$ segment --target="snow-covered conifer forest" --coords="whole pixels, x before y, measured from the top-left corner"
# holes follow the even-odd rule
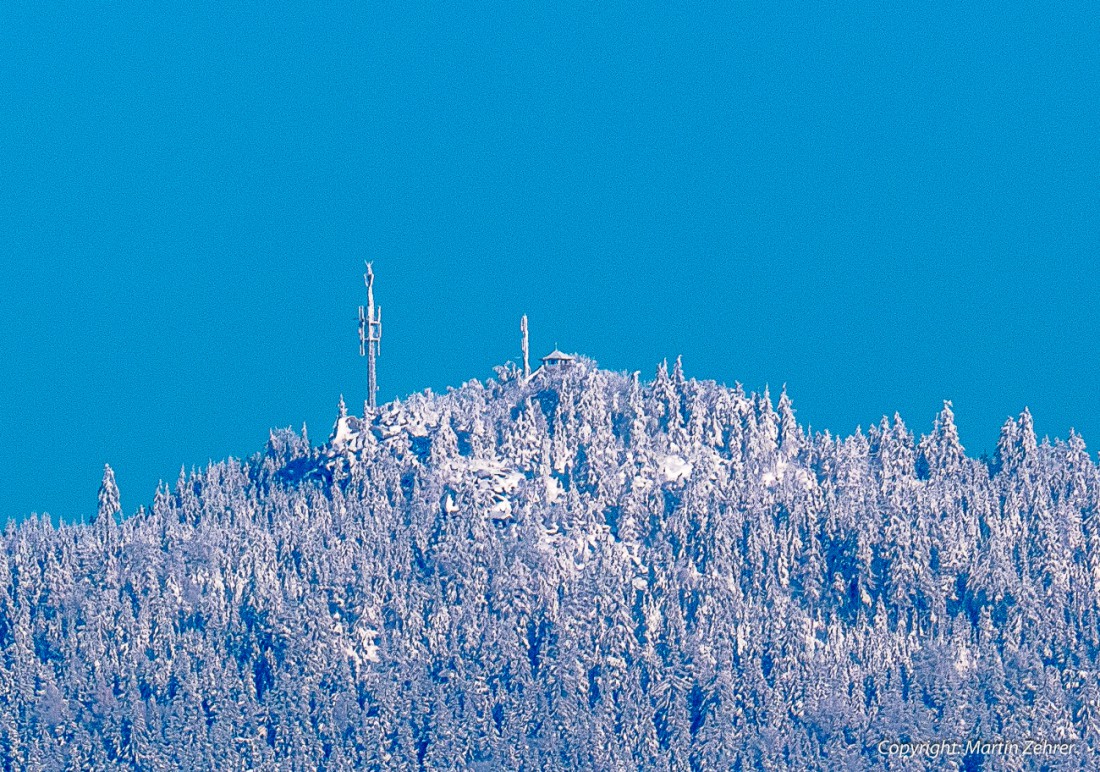
[[[40,517],[7,526],[0,555],[0,760],[4,769],[281,770],[346,769],[481,770],[1094,769],[1100,741],[1100,476],[1080,437],[1039,442],[1027,411],[1006,423],[992,459],[965,455],[947,404],[927,436],[916,437],[897,416],[849,437],[805,433],[787,400],[685,378],[679,365],[646,382],[581,361],[524,377],[509,366],[489,381],[385,405],[367,420],[341,411],[331,438],[319,447],[292,430],[273,432],[266,448],[250,459],[219,462],[158,489],[147,507],[123,517],[112,473],[107,469],[94,523],[57,526]],[[983,755],[907,759],[880,754],[879,741],[1030,739],[1074,742],[1075,753],[1055,759]]]

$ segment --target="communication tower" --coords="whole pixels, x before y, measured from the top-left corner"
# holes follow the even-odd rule
[[[366,262],[366,272],[364,276],[365,285],[367,290],[367,306],[359,306],[359,324],[360,356],[367,356],[368,362],[367,374],[368,400],[369,407],[373,409],[377,407],[376,401],[377,389],[376,359],[380,352],[380,344],[382,333],[381,311],[380,306],[375,306],[373,291],[374,276],[371,262]]]

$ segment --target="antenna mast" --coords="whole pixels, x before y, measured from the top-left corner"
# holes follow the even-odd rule
[[[367,307],[359,306],[359,324],[360,356],[368,357],[368,404],[371,409],[376,408],[377,381],[376,374],[376,359],[380,352],[380,344],[382,332],[381,311],[380,306],[375,306],[373,291],[374,276],[371,262],[366,262],[366,272],[364,276],[365,285],[367,290]]]
[[[523,360],[523,372],[525,380],[530,377],[529,352],[528,329],[528,323],[527,316],[523,315],[521,319],[522,346]]]

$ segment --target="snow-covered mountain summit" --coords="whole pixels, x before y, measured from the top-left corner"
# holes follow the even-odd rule
[[[321,447],[289,429],[273,432],[265,450],[248,460],[220,462],[159,489],[151,507],[119,521],[113,476],[106,477],[95,524],[55,528],[39,519],[6,529],[0,561],[0,760],[10,768],[747,769],[886,767],[879,741],[1050,738],[1074,744],[1074,754],[1058,760],[1087,769],[1099,726],[1100,477],[1080,438],[1038,442],[1028,412],[1007,423],[993,460],[966,457],[947,404],[929,435],[915,438],[898,417],[847,438],[805,434],[788,399],[686,378],[678,363],[646,382],[578,359],[524,376],[513,367],[440,395],[424,392],[356,417],[341,406],[331,437]],[[955,760],[979,769],[992,758],[972,749]],[[940,769],[943,758],[914,762]]]

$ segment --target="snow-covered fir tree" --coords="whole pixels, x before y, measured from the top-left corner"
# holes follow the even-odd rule
[[[1007,422],[991,461],[966,456],[948,402],[928,435],[917,439],[897,416],[845,439],[803,430],[785,389],[778,399],[686,378],[679,360],[647,382],[581,361],[523,376],[512,367],[439,396],[426,391],[359,418],[340,405],[334,433],[322,447],[289,430],[275,431],[257,456],[214,464],[158,488],[149,507],[123,518],[113,472],[106,468],[95,522],[56,526],[37,516],[6,528],[0,553],[0,765],[5,769],[528,769],[942,769],[945,758],[890,759],[877,751],[880,740],[1049,739],[1074,743],[1074,754],[1056,760],[969,755],[952,760],[960,768],[1094,768],[1100,738],[1100,476],[1081,439],[1038,441],[1029,412]]]

